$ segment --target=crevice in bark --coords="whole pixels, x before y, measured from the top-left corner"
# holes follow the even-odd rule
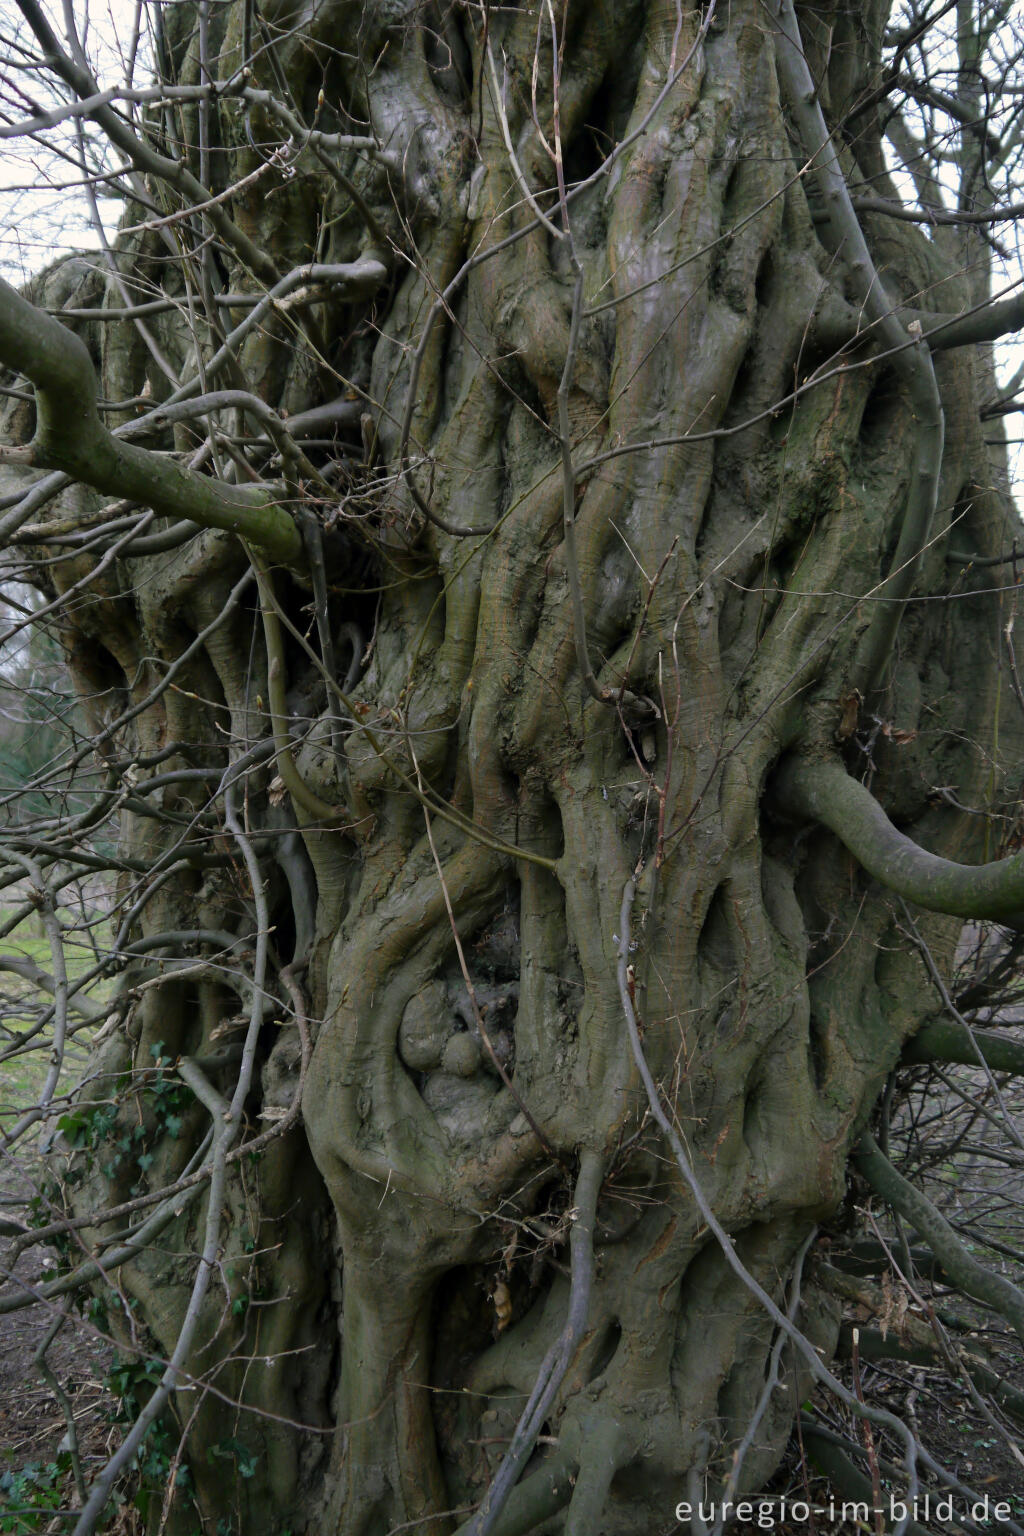
[[[864,453],[868,456],[887,447],[891,436],[894,413],[900,408],[901,402],[895,372],[882,365],[867,397],[860,420],[859,441]]]
[[[592,1357],[588,1364],[588,1382],[593,1382],[604,1375],[613,1362],[620,1345],[623,1335],[622,1327],[618,1320],[613,1318],[605,1326],[603,1333],[593,1347]]]
[[[736,919],[732,907],[734,898],[727,880],[718,885],[704,915],[696,947],[698,970],[704,992],[710,1003],[714,996],[716,1011],[721,1014],[725,1006],[725,1000],[732,997],[740,982],[741,959],[737,947]]]

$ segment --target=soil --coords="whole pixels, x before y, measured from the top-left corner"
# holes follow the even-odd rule
[[[41,1303],[0,1316],[0,1478],[35,1467],[34,1487],[60,1496],[58,1508],[77,1505],[68,1457],[58,1455],[67,1445],[68,1425],[62,1405],[41,1376],[35,1357],[58,1314],[54,1303]],[[46,1362],[66,1394],[74,1421],[84,1478],[105,1461],[120,1436],[110,1417],[111,1400],[104,1384],[114,1354],[110,1343],[72,1308],[63,1326],[47,1350]],[[27,1203],[37,1191],[37,1169],[7,1160],[0,1164],[0,1213],[7,1220],[22,1220]],[[1,1262],[5,1292],[14,1279],[28,1290],[37,1285],[53,1254],[41,1244],[20,1256],[12,1272],[6,1252]],[[0,1519],[15,1506],[34,1499],[33,1492],[19,1495],[0,1482]],[[35,1524],[13,1526],[13,1530],[35,1530]],[[8,1251],[11,1239],[4,1237],[1,1247]],[[60,1471],[47,1470],[56,1461]]]
[[[912,1427],[934,1461],[972,1491],[971,1497],[946,1489],[920,1463],[918,1467],[921,1484],[916,1506],[917,1527],[941,1536],[963,1529],[957,1517],[971,1514],[975,1498],[989,1501],[990,1519],[977,1518],[975,1531],[1006,1530],[1005,1517],[1024,1525],[1024,1462],[1021,1427],[986,1397],[983,1406],[940,1365],[929,1367],[888,1359],[883,1363],[861,1362],[859,1393],[849,1362],[835,1361],[831,1367],[850,1392],[875,1408],[884,1408]],[[842,1517],[842,1506],[862,1500],[865,1492],[821,1473],[812,1443],[797,1433],[791,1439],[787,1454],[770,1485],[770,1492],[780,1503],[780,1513],[772,1525],[766,1512],[758,1524],[756,1500],[753,1519],[729,1527],[740,1536],[761,1536],[768,1529],[780,1536],[863,1536],[882,1526]],[[1024,1389],[1024,1359],[1013,1332],[958,1292],[953,1297],[957,1313],[978,1325],[969,1333],[952,1336],[954,1346],[968,1341],[972,1350],[983,1355],[1001,1380]],[[864,1468],[864,1425],[823,1390],[815,1390],[804,1410],[823,1429],[847,1441],[847,1459]],[[878,1465],[882,1509],[905,1497],[904,1449],[900,1440],[873,1429],[870,1450]],[[952,1295],[935,1285],[918,1283],[921,1299],[938,1312]],[[876,1326],[880,1319],[855,1304],[844,1305],[844,1322]],[[955,1519],[947,1522],[938,1502],[945,1492]],[[784,1508],[797,1509],[797,1520],[781,1513]],[[924,1311],[912,1306],[911,1313],[922,1319]],[[810,1518],[803,1517],[805,1505],[810,1504]],[[996,1504],[1007,1506],[996,1515]]]

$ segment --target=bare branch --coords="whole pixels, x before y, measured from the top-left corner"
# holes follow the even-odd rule
[[[1024,853],[976,867],[958,864],[927,852],[895,828],[874,796],[838,764],[793,757],[780,767],[773,786],[778,806],[790,816],[816,819],[829,828],[869,872],[890,890],[928,910],[1001,922],[1013,927],[1024,927]]]

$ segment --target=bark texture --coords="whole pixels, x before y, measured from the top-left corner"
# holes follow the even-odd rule
[[[154,819],[136,794],[121,814],[122,895],[148,894],[129,928],[118,1025],[97,1048],[97,1069],[114,1075],[187,1055],[228,1095],[257,922],[250,880],[210,795],[228,764],[276,736],[278,760],[249,760],[243,810],[261,864],[273,934],[248,1123],[271,1125],[295,1096],[302,1054],[281,967],[301,975],[313,1044],[298,1124],[231,1168],[221,1254],[186,1369],[221,1394],[178,1393],[197,1505],[254,1536],[452,1532],[482,1497],[570,1308],[570,1238],[580,1157],[601,1162],[589,1309],[519,1487],[496,1530],[639,1536],[667,1527],[688,1486],[722,1489],[763,1387],[775,1328],[726,1265],[651,1121],[630,1050],[616,975],[622,890],[636,876],[631,979],[647,1057],[715,1212],[751,1272],[781,1303],[797,1251],[843,1199],[847,1160],[887,1074],[933,1004],[897,934],[894,900],[772,783],[787,754],[848,767],[913,841],[952,861],[992,858],[979,823],[932,797],[942,785],[970,804],[1001,766],[996,703],[1003,600],[946,553],[998,554],[1013,536],[977,421],[982,363],[968,346],[935,355],[946,429],[935,520],[883,671],[865,682],[864,644],[914,488],[917,423],[903,374],[866,337],[857,275],[823,236],[808,155],[780,93],[776,35],[764,5],[736,0],[717,19],[648,0],[600,0],[554,11],[561,56],[557,125],[548,12],[467,7],[331,0],[312,9],[264,5],[251,87],[290,101],[320,133],[371,136],[384,156],[325,143],[266,169],[225,204],[235,227],[274,267],[255,276],[230,231],[217,230],[212,280],[253,296],[298,265],[379,262],[384,277],[370,298],[311,284],[249,329],[211,385],[252,391],[287,425],[334,401],[310,454],[324,483],[295,470],[286,507],[323,561],[324,589],[302,558],[245,583],[248,553],[232,534],[207,528],[161,554],[125,552],[68,611],[68,658],[97,726],[133,702],[144,707],[102,747],[113,784],[204,767],[211,782],[169,781]],[[976,301],[943,240],[873,213],[862,227],[892,305],[952,315]],[[874,77],[887,5],[797,11],[830,124]],[[203,1194],[118,1276],[160,1354],[174,1349],[206,1206]],[[287,131],[269,107],[228,96],[212,110],[208,159],[214,193],[257,169]],[[131,323],[80,321],[106,401],[170,391]],[[777,1465],[805,1379],[790,1362],[740,1470],[739,1491],[758,1489]],[[834,141],[847,184],[889,194],[872,113]],[[127,279],[185,301],[156,231],[123,236],[118,261]],[[176,1138],[153,1120],[151,1185],[181,1173],[210,1120],[190,1097]],[[200,79],[195,12],[185,4],[166,10],[167,68],[180,84]],[[234,2],[208,14],[218,76],[231,77],[253,20]],[[78,1165],[73,1201],[83,1211],[128,1194],[132,1178]],[[195,369],[195,341],[174,310],[147,322],[179,375]],[[203,1448],[224,1438],[226,1417],[257,1468],[231,1485]],[[835,1317],[810,1288],[797,1321],[828,1353]],[[76,303],[121,304],[113,283],[85,272]],[[922,914],[935,954],[949,956],[958,922]],[[569,191],[571,243],[553,189],[556,127]],[[196,107],[173,109],[179,142],[197,144]],[[65,588],[96,562],[88,553],[54,568]],[[149,447],[187,447],[181,425],[149,440]],[[179,1499],[169,1529],[190,1532],[196,1515]],[[191,963],[147,988],[171,953]]]

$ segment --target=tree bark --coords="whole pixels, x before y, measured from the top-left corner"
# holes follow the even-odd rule
[[[169,553],[121,557],[67,617],[68,661],[97,726],[140,704],[101,746],[113,777],[180,773],[153,820],[136,801],[121,816],[122,898],[137,900],[134,870],[165,865],[125,936],[155,944],[122,978],[117,1029],[96,1048],[106,1074],[204,1056],[230,1031],[255,940],[254,892],[215,798],[237,767],[271,918],[270,971],[245,1115],[255,1135],[300,1091],[298,1027],[278,970],[300,971],[313,1044],[296,1125],[235,1171],[226,1195],[219,1267],[175,1406],[202,1515],[231,1516],[248,1536],[468,1529],[569,1310],[572,1206],[581,1156],[603,1162],[588,1311],[520,1484],[494,1530],[637,1533],[663,1528],[693,1477],[722,1488],[764,1382],[775,1329],[726,1263],[647,1113],[616,979],[622,890],[636,878],[630,978],[645,1056],[708,1201],[753,1277],[777,1300],[811,1227],[837,1211],[851,1151],[904,1044],[933,1010],[886,886],[864,876],[824,821],[879,880],[904,890],[822,806],[840,783],[893,834],[964,866],[985,856],[979,822],[929,798],[941,784],[970,804],[1005,751],[993,737],[1003,599],[946,562],[947,538],[985,558],[1009,546],[1014,518],[988,471],[972,331],[935,357],[903,324],[912,308],[926,337],[976,301],[942,251],[918,226],[864,213],[860,241],[885,285],[864,315],[849,244],[824,230],[803,120],[789,100],[773,8],[737,0],[719,16],[633,0],[553,8],[558,50],[534,13],[328,0],[310,16],[265,4],[252,81],[213,104],[212,186],[200,182],[195,107],[182,105],[184,156],[173,176],[123,148],[142,176],[196,203],[243,180],[285,133],[267,102],[286,84],[314,136],[223,203],[210,226],[217,282],[241,297],[306,264],[378,263],[376,293],[315,287],[272,307],[225,353],[222,332],[193,343],[177,311],[149,320],[182,379],[203,347],[287,429],[343,392],[362,417],[304,447],[324,485],[260,449],[271,498],[200,471],[166,503],[55,450],[47,461],[101,489],[206,525]],[[797,8],[823,114],[834,125],[875,76],[888,6]],[[118,1276],[160,1355],[172,1352],[193,1280],[184,1261],[208,1215],[203,1195]],[[126,319],[73,320],[107,401],[169,391]],[[779,1461],[807,1377],[786,1351],[777,1392],[739,1474],[739,1493],[760,1488]],[[892,197],[872,113],[834,140],[832,181]],[[181,1175],[211,1120],[190,1101],[177,1138],[154,1122],[150,1188]],[[121,237],[123,271],[181,300],[184,282],[152,231]],[[203,496],[257,505],[260,579],[224,610],[247,568],[247,550],[204,509]],[[921,931],[948,962],[963,911],[925,867]],[[236,78],[252,19],[234,2],[208,17],[220,77]],[[194,7],[166,17],[175,84],[201,83]],[[73,1209],[98,1213],[132,1184],[76,1157]],[[229,1436],[252,1449],[256,1472],[231,1482],[203,1454]],[[227,934],[186,947],[197,972],[161,973],[161,935]],[[809,1300],[797,1320],[828,1353],[838,1319]],[[134,451],[152,464],[189,434],[181,424]],[[54,568],[55,596],[92,567],[89,553]],[[211,419],[244,444],[245,404]],[[305,503],[317,535],[300,557],[295,512]],[[195,1515],[180,1498],[168,1529],[189,1532]],[[9,408],[12,436],[41,430]],[[1024,911],[1014,888],[995,915]],[[928,389],[942,410],[920,426]],[[893,361],[894,330],[914,361]]]

